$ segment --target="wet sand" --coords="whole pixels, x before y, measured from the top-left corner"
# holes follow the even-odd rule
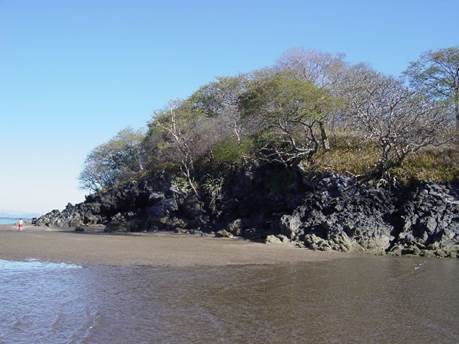
[[[0,259],[7,259],[20,260],[31,258],[55,262],[65,262],[81,264],[128,265],[179,266],[194,266],[198,265],[209,266],[259,264],[275,264],[320,261],[349,257],[349,255],[333,252],[319,252],[295,248],[280,244],[269,245],[241,240],[203,237],[190,235],[157,233],[122,234],[84,233],[57,231],[29,226],[22,232],[15,230],[14,226],[6,225],[0,225]]]
[[[335,259],[352,256],[331,252],[324,253],[273,245],[258,244],[239,240],[207,238],[188,235],[154,234],[132,235],[62,232],[26,227],[26,231],[20,232],[3,227],[0,234],[0,343],[27,343],[34,342],[54,344],[77,342],[86,343],[229,343],[233,344],[336,343],[368,344],[373,343],[459,343],[459,329],[456,322],[459,317],[459,265],[454,259],[430,259],[419,257],[380,257],[360,255],[350,259]],[[80,263],[84,267],[34,262],[9,262],[1,258],[21,260],[27,258]]]

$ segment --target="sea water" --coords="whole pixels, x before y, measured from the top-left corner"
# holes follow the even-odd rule
[[[418,343],[459,343],[459,260],[422,258],[368,257],[364,256],[333,261],[275,265],[252,265],[208,267],[92,266],[42,262],[34,260],[18,262],[0,260],[0,343],[232,343]]]
[[[11,218],[0,217],[0,225],[3,224],[15,224],[18,220],[19,219]]]

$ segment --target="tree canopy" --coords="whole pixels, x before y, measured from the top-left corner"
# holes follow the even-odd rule
[[[261,154],[269,161],[277,161],[287,166],[298,163],[303,159],[310,159],[319,150],[320,141],[325,148],[326,135],[322,130],[327,114],[331,112],[333,104],[333,98],[326,92],[320,89],[311,82],[293,78],[290,73],[278,73],[261,80],[255,80],[250,83],[248,89],[240,98],[240,106],[244,121],[259,129],[255,132],[263,138],[263,143],[259,148]],[[320,130],[318,135],[316,128]]]
[[[313,166],[317,158],[337,146],[340,140],[346,140],[346,145],[361,152],[371,146],[378,154],[367,174],[379,178],[389,170],[402,164],[408,157],[426,148],[441,146],[451,141],[454,123],[451,113],[451,104],[458,112],[459,54],[456,47],[423,54],[417,61],[411,63],[405,74],[409,79],[410,85],[397,78],[381,74],[364,64],[348,64],[343,56],[299,49],[287,52],[274,66],[232,77],[221,77],[201,87],[188,98],[174,101],[154,114],[146,134],[129,129],[123,130],[107,143],[97,147],[89,154],[80,177],[82,187],[95,190],[114,186],[143,172],[147,173],[167,169],[180,176],[197,197],[201,196],[200,177],[216,167],[220,171],[238,164],[258,163],[277,164],[290,168]]]
[[[445,101],[451,105],[453,109],[456,121],[456,130],[459,130],[459,47],[451,47],[449,48],[425,52],[416,60],[411,62],[405,73],[409,80],[413,88],[423,91],[435,98]]]
[[[109,188],[129,179],[132,176],[144,169],[143,155],[141,146],[145,136],[142,131],[128,128],[122,130],[114,137],[106,143],[98,146],[89,154],[85,161],[84,167],[79,178],[81,187],[92,191],[96,191],[102,188]]]

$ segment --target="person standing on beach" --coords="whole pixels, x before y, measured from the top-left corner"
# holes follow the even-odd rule
[[[23,231],[24,227],[24,221],[21,219],[19,219],[18,224],[18,229],[19,231]]]

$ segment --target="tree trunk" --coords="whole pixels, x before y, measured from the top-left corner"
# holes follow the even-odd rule
[[[189,184],[197,198],[200,199],[200,195],[195,184],[194,180],[190,177],[188,177],[188,180]]]
[[[144,171],[144,166],[142,157],[141,153],[139,153],[138,160],[138,166],[140,171]]]
[[[200,196],[197,187],[196,187],[194,179],[193,179],[191,170],[189,166],[184,162],[182,162],[182,172],[186,179],[193,192],[199,200]]]
[[[455,134],[455,138],[453,141],[457,147],[458,145],[459,147],[459,84],[458,87],[455,88],[454,93],[454,104],[455,124],[456,133]]]
[[[330,150],[330,146],[329,139],[326,132],[323,122],[319,122],[319,124],[321,135],[321,140],[322,148],[327,151]]]
[[[458,132],[456,135],[458,135],[459,137],[459,87],[455,89],[455,97],[454,101],[455,103],[455,107],[456,125],[456,129]]]

